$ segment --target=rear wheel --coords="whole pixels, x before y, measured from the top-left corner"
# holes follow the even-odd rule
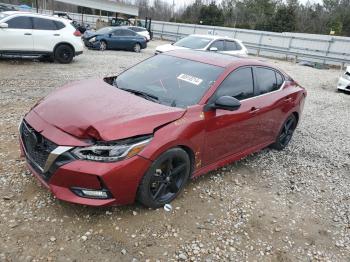
[[[100,41],[100,50],[102,51],[107,50],[107,45],[106,41],[102,41],[104,40]]]
[[[58,62],[63,64],[67,64],[72,62],[74,55],[74,50],[71,46],[64,44],[63,45],[59,45],[55,50],[54,55],[54,59]]]
[[[270,146],[273,148],[279,150],[283,150],[289,143],[290,142],[297,124],[297,120],[294,114],[291,114],[284,123],[279,134],[277,139],[275,143]]]
[[[191,167],[191,162],[187,152],[180,148],[174,148],[165,152],[156,159],[143,178],[139,186],[138,197],[139,202],[148,207],[157,208],[162,206],[170,202],[177,197],[186,184],[187,181],[190,175]]]
[[[133,49],[133,51],[139,53],[141,50],[141,45],[139,43],[135,43],[137,44],[134,44]]]

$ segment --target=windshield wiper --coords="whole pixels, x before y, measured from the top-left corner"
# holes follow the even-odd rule
[[[149,94],[145,92],[132,89],[124,88],[118,88],[120,89],[134,94],[142,97],[149,100],[153,101],[157,101],[160,99],[156,96],[151,94]]]

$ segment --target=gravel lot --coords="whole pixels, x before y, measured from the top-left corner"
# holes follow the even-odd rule
[[[191,182],[183,193],[173,204],[173,211],[149,210],[137,204],[131,206],[99,209],[73,205],[58,201],[27,172],[23,160],[19,158],[17,126],[21,117],[41,98],[56,88],[70,81],[94,77],[113,75],[152,55],[155,47],[161,41],[153,41],[141,54],[119,51],[87,51],[70,65],[64,65],[26,60],[0,60],[0,247],[0,261],[158,261],[181,260],[206,261],[350,261],[350,95],[336,92],[335,88],[340,70],[320,70],[282,61],[270,61],[286,71],[309,91],[302,120],[289,147],[283,153],[267,149]]]

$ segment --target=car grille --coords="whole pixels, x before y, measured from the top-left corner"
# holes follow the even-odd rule
[[[20,133],[24,148],[27,160],[34,170],[38,172],[38,174],[45,178],[45,175],[43,173],[44,167],[49,155],[53,150],[57,148],[57,145],[47,139],[35,130],[24,121],[20,125]]]

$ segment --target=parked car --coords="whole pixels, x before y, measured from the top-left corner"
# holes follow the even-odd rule
[[[345,72],[339,79],[338,84],[337,86],[338,90],[350,92],[350,66],[347,66],[347,68]]]
[[[84,34],[83,39],[86,47],[93,49],[105,50],[109,49],[110,50],[132,50],[135,52],[139,52],[147,47],[147,41],[146,37],[142,36],[131,30],[126,27],[104,27],[94,32],[92,31],[86,31]]]
[[[130,26],[127,28],[146,38],[147,42],[151,40],[150,34],[148,30],[147,29],[143,27],[134,26]]]
[[[71,25],[71,21],[51,16],[22,12],[16,12],[10,11],[0,13],[0,56],[18,56],[41,57],[46,57],[59,62],[60,63],[70,63],[74,57],[83,53],[83,44],[81,40],[81,34]]]
[[[24,118],[20,126],[21,149],[31,171],[58,199],[91,206],[122,205],[132,203],[137,199],[146,206],[156,208],[172,201],[181,191],[189,179],[199,176],[268,146],[280,150],[284,149],[289,143],[300,119],[307,92],[287,74],[271,65],[255,60],[224,55],[216,53],[187,50],[177,50],[152,57],[123,72],[119,76],[102,79],[89,79],[66,85],[39,102]]]
[[[222,53],[234,55],[239,55],[246,56],[248,53],[248,51],[241,41],[236,39],[214,35],[191,35],[186,37],[185,37],[174,43],[170,44],[161,45],[156,48],[155,54],[166,52],[179,49],[190,49],[208,51],[216,51]]]

